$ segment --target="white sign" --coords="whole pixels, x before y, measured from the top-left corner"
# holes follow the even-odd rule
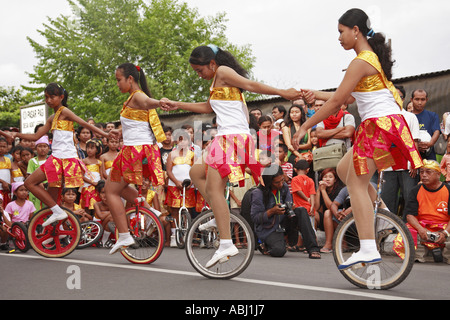
[[[34,133],[35,127],[40,124],[45,124],[48,116],[48,108],[45,103],[41,102],[21,107],[20,122],[21,129],[20,132],[23,133]]]

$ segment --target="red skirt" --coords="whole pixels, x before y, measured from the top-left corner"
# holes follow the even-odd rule
[[[182,207],[183,203],[182,190],[181,190],[174,186],[168,186],[167,189],[167,193],[166,202],[168,207],[178,208]],[[190,208],[195,207],[196,203],[195,194],[195,189],[193,188],[188,188],[190,189],[186,189],[185,204],[185,208]]]
[[[51,155],[47,159],[45,163],[40,166],[41,170],[45,173],[48,183],[49,187],[55,187],[59,188],[63,187],[68,188],[78,188],[84,184],[83,178],[85,173],[87,169],[83,161],[77,158],[60,159],[55,157]]]
[[[367,162],[367,157],[374,160],[378,170],[383,170],[391,167],[395,170],[402,169],[408,169],[408,160],[411,164],[412,168],[416,169],[423,166],[422,160],[419,153],[416,148],[408,126],[403,116],[399,114],[375,118],[368,119],[362,122],[356,134],[356,138],[353,147],[353,161],[355,170],[358,176],[369,172]]]
[[[120,182],[122,179],[126,182],[131,184],[142,185],[143,178],[149,178],[153,186],[161,185],[164,184],[164,176],[161,163],[160,151],[158,145],[141,145],[137,146],[124,146],[115,159],[111,168],[110,177],[111,181]]]
[[[251,170],[254,180],[258,181],[261,174],[262,168],[261,164],[255,159],[255,146],[251,135],[245,134],[232,134],[228,135],[216,136],[209,147],[208,154],[205,160],[206,164],[215,169],[219,172],[222,178],[228,177],[230,183],[234,183],[239,182],[240,187],[245,184],[245,168],[247,167]]]

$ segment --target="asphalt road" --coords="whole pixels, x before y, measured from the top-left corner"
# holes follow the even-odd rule
[[[211,280],[199,275],[190,265],[183,250],[172,248],[165,248],[160,258],[151,265],[137,265],[129,263],[119,254],[110,256],[107,249],[97,248],[89,248],[75,251],[62,259],[51,259],[39,256],[32,249],[26,253],[0,253],[0,300],[40,300],[44,299],[65,300],[154,300],[183,301],[182,310],[195,304],[199,305],[212,301],[244,301],[253,305],[253,312],[258,312],[256,305],[258,301],[323,300],[395,300],[409,299],[432,300],[450,299],[450,265],[433,263],[420,264],[416,263],[408,278],[401,285],[389,290],[366,290],[357,288],[351,284],[338,272],[331,254],[322,254],[321,260],[312,260],[304,253],[288,253],[282,258],[272,258],[256,252],[249,268],[238,277],[231,280]]]

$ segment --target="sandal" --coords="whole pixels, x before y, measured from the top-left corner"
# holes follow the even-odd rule
[[[312,259],[321,259],[321,253],[318,251],[314,251],[309,253],[309,258]]]
[[[325,248],[321,248],[320,251],[322,253],[331,253],[334,251],[331,249]]]

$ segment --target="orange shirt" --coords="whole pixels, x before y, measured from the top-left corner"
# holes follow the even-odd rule
[[[419,185],[411,190],[408,201],[405,207],[406,214],[417,216],[418,220],[425,220],[432,221],[436,223],[448,223],[450,218],[448,214],[448,205],[450,198],[450,186],[444,183],[442,183],[441,187],[436,190],[427,189],[424,185]]]
[[[314,182],[311,178],[305,175],[296,175],[292,180],[291,184],[293,200],[296,207],[304,207],[308,212],[312,205],[307,201],[301,198],[297,193],[297,191],[302,191],[308,199],[311,195],[316,193]]]

